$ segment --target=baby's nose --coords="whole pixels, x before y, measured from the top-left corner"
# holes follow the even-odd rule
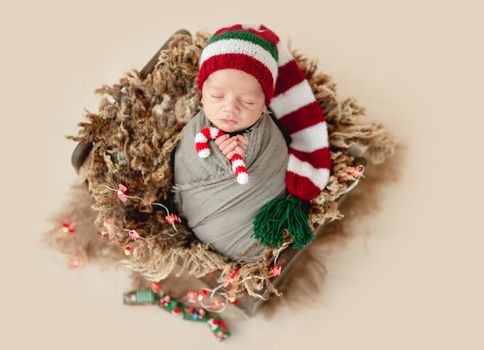
[[[232,113],[238,113],[239,109],[238,103],[236,99],[229,98],[228,97],[224,103],[224,111]]]

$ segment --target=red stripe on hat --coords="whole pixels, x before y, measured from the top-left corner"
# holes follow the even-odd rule
[[[290,113],[284,116],[278,120],[284,128],[288,133],[289,135],[301,130],[305,129],[325,120],[323,113],[317,101],[311,103],[302,107],[297,110]]]
[[[321,189],[314,184],[309,178],[300,176],[290,171],[286,172],[286,184],[288,192],[292,195],[304,200],[310,200],[316,197],[321,193]]]
[[[278,73],[278,77],[276,83],[275,89],[274,96],[278,96],[279,94],[283,93],[304,80],[305,80],[305,76],[303,71],[300,68],[296,61],[293,59],[287,63],[283,66],[279,67]]]
[[[332,163],[330,155],[330,151],[329,147],[325,147],[311,152],[307,152],[299,151],[289,147],[288,149],[288,153],[293,155],[300,160],[308,163],[315,168],[320,169],[332,169]]]
[[[277,46],[278,42],[279,44],[280,39],[272,30],[263,25],[260,25],[260,30],[263,30],[264,36],[264,38],[271,41]]]
[[[210,58],[203,63],[199,73],[197,82],[199,90],[202,90],[203,83],[209,75],[218,70],[223,69],[236,69],[244,71],[257,79],[265,94],[266,105],[269,105],[269,102],[273,95],[274,89],[272,75],[268,68],[259,61],[249,56],[242,54],[225,54],[221,55],[217,55]]]
[[[195,146],[197,153],[205,149],[206,149],[210,148],[208,147],[208,143],[202,142],[197,142],[196,141]]]

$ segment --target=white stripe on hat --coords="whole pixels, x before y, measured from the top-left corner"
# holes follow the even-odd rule
[[[271,54],[266,50],[264,48],[249,41],[238,39],[222,39],[206,46],[202,52],[200,60],[200,68],[204,62],[214,56],[225,54],[244,54],[255,59],[268,68],[272,76],[274,84],[277,78],[278,68],[278,64]]]
[[[294,111],[315,101],[315,97],[307,80],[305,79],[298,84],[292,87],[283,93],[273,97],[270,103],[270,107],[278,119]]]
[[[290,135],[292,141],[290,147],[296,150],[304,152],[312,152],[319,149],[323,148],[328,147],[328,138],[327,127],[326,122],[319,122],[319,123],[301,130]]]
[[[323,189],[326,185],[329,179],[330,173],[329,169],[324,168],[320,169],[314,168],[308,163],[300,160],[292,154],[289,154],[288,165],[288,170],[300,176],[305,177],[311,180],[318,188]]]
[[[283,44],[282,44],[280,40],[277,45],[278,54],[279,59],[278,61],[279,67],[282,67],[283,66],[292,60],[293,60],[293,57]]]

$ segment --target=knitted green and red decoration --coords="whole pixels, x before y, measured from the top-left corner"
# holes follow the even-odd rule
[[[215,315],[201,307],[188,306],[164,293],[161,289],[161,283],[153,283],[151,289],[142,289],[128,292],[123,294],[123,303],[127,305],[135,305],[158,304],[160,308],[161,308],[176,316],[181,316],[185,320],[207,323],[214,334],[217,340],[224,340],[230,336],[230,332],[220,315]]]
[[[208,320],[208,313],[205,309],[201,308],[197,308],[193,306],[185,306],[183,310],[184,311],[183,315],[183,319],[186,320],[202,322],[207,322]]]
[[[219,341],[223,340],[229,337],[231,334],[224,322],[220,316],[216,315],[209,319],[207,323],[216,337]]]
[[[301,248],[314,238],[307,222],[307,216],[296,202],[301,201],[308,201],[318,196],[328,183],[332,166],[329,147],[327,127],[323,113],[302,70],[276,34],[264,25],[236,24],[216,31],[202,52],[200,60],[200,68],[197,80],[198,88],[202,91],[203,84],[210,74],[222,69],[238,69],[254,76],[260,84],[265,94],[265,103],[273,112],[279,123],[290,137],[288,165],[286,173],[286,186],[290,197],[269,203],[261,211],[255,221],[255,236],[265,243],[276,247],[280,245],[283,234],[281,228],[286,228],[298,247]],[[271,224],[264,224],[263,220],[271,220]],[[296,219],[289,219],[292,214]]]
[[[159,306],[163,309],[169,312],[174,315],[183,315],[183,311],[184,305],[180,302],[175,299],[172,299],[170,296],[167,295],[163,296],[159,302]]]
[[[157,300],[157,296],[156,295],[151,289],[141,289],[143,290],[139,290],[126,293],[123,294],[123,304],[133,305],[154,304],[155,304]]]

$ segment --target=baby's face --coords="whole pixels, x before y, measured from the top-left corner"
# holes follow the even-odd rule
[[[262,89],[256,78],[249,74],[239,70],[229,69],[222,69],[211,74],[205,81],[202,88],[202,97],[203,109],[208,119],[217,127],[225,132],[232,132],[242,130],[254,124],[262,115],[267,109],[265,105],[265,97]]]

